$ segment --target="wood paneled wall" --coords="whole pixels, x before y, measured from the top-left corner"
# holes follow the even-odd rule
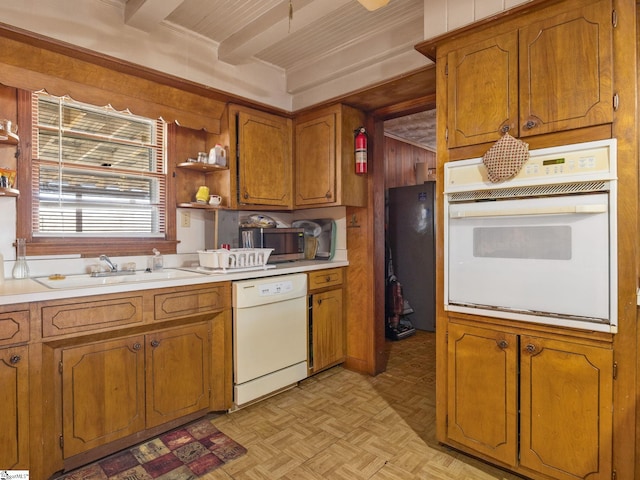
[[[384,141],[385,177],[385,189],[416,184],[416,163],[426,163],[428,169],[433,169],[434,178],[435,178],[436,158],[436,153],[393,138],[385,136]]]

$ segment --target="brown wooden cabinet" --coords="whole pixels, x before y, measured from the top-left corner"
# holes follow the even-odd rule
[[[0,447],[0,468],[7,469],[29,469],[29,361],[27,344],[30,334],[29,328],[30,314],[27,304],[13,307],[0,307]]]
[[[524,467],[564,480],[583,478],[603,480],[612,478],[613,374],[613,353],[611,349],[584,345],[567,340],[556,340],[542,337],[523,335],[520,339],[521,415],[520,422],[520,464]]]
[[[231,298],[231,282],[212,283],[44,301],[32,306],[42,326],[42,338],[33,345],[33,358],[42,363],[37,367],[43,378],[33,382],[40,397],[34,404],[46,414],[38,420],[31,438],[44,438],[43,443],[37,451],[31,450],[31,462],[44,478],[59,470],[75,468],[201,416],[210,411],[224,411],[232,406]],[[0,348],[4,335],[29,341],[28,328],[29,309],[24,305],[22,310],[0,313]],[[15,325],[23,325],[24,334]]]
[[[145,425],[144,390],[144,371],[145,367],[144,354],[145,343],[143,335],[133,336],[62,349],[61,354],[63,425],[63,457],[67,458],[127,436],[144,429]]]
[[[520,28],[509,31],[490,29],[464,39],[464,45],[452,49],[447,55],[447,95],[449,107],[447,115],[448,147],[453,148],[495,141],[506,131],[516,137],[525,137],[609,123],[613,122],[612,51],[612,9],[610,0],[599,0],[528,24]]]
[[[488,329],[454,324],[450,324],[448,331],[448,415],[447,434],[449,438],[510,466],[515,467],[517,460],[517,367],[518,347],[517,336]]]
[[[14,470],[28,470],[30,465],[29,458],[29,392],[28,347],[24,346],[0,348],[0,446],[0,464],[3,469]]]
[[[184,327],[162,330],[144,335],[137,335],[61,349],[61,355],[64,457],[67,458],[195,412],[207,409],[209,405],[209,345],[207,324],[197,324]]]
[[[192,326],[175,328],[156,332],[146,335],[146,391],[147,407],[146,412],[147,428],[159,425],[189,414],[209,408],[210,380],[209,368],[210,362],[210,352],[208,324],[197,324]]]
[[[272,208],[280,208],[291,209],[293,204],[292,195],[292,121],[287,118],[232,104],[229,108],[230,136],[231,140],[230,155],[231,165],[235,165],[237,173],[237,207],[255,207],[266,206]]]
[[[613,354],[611,348],[579,342],[565,338],[561,340],[501,329],[450,323],[448,329],[448,412],[447,435],[451,441],[494,459],[511,468],[541,473],[555,479],[610,479],[612,474],[612,452],[611,448],[613,387]]]
[[[343,298],[343,270],[339,268],[309,273],[309,301],[310,305],[309,326],[309,373],[313,374],[340,363],[344,361],[346,354],[346,328],[344,319]]]
[[[295,207],[299,208],[338,205],[366,207],[367,176],[355,174],[354,155],[354,131],[365,123],[365,114],[345,105],[335,105],[303,114],[296,119],[295,134]]]

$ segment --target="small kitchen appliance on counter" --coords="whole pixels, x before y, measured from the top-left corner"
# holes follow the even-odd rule
[[[310,220],[297,220],[292,222],[292,226],[304,229],[305,245],[305,258],[319,260],[331,260],[334,256],[335,252],[336,234],[336,225],[334,219],[314,219]]]
[[[240,227],[240,237],[243,243],[242,247],[261,248],[273,249],[268,261],[270,263],[300,260],[304,259],[305,246],[304,229],[300,228],[273,228],[251,227]]]

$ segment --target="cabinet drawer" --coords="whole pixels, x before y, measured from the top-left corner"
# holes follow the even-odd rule
[[[313,290],[343,284],[343,269],[339,268],[335,269],[331,269],[313,272],[308,273],[309,285],[309,291]]]
[[[159,293],[154,296],[154,304],[155,320],[166,320],[189,316],[216,312],[220,311],[229,306],[230,302],[229,293],[229,289],[224,286],[216,286],[218,287],[196,288],[191,288],[180,291],[171,290],[171,293]]]
[[[76,298],[73,303],[67,303],[45,304],[42,308],[42,321],[43,337],[49,337],[79,332],[94,331],[118,326],[142,323],[143,319],[143,305],[142,296],[133,296],[100,300],[94,299],[82,299]]]
[[[29,341],[29,310],[21,310],[12,312],[0,313],[0,346],[11,345]]]

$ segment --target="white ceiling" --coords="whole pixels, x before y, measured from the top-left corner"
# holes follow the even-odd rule
[[[384,7],[372,12],[368,11],[356,0],[126,0],[124,23],[146,31],[154,30],[160,23],[195,33],[218,44],[218,60],[234,65],[250,62],[261,62],[281,68],[286,76],[288,94],[295,94],[407,52],[416,53],[413,47],[424,39],[424,0],[392,0]]]
[[[356,0],[124,0],[124,23],[145,31],[152,31],[160,25],[187,31],[219,44],[218,60],[234,65],[252,62],[261,62],[280,68],[286,77],[287,92],[293,95],[324,85],[346,75],[352,75],[368,67],[379,65],[396,56],[416,53],[414,47],[424,39],[424,0],[390,0],[387,5],[373,12],[368,11]],[[435,150],[433,129],[434,112],[426,112],[385,122],[385,130],[389,135]],[[393,78],[399,72],[389,71],[388,78]]]

